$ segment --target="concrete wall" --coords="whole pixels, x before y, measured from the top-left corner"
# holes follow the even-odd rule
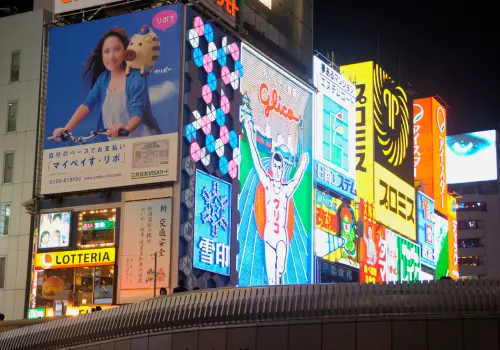
[[[37,140],[37,124],[39,104],[39,93],[43,24],[44,11],[40,10],[7,17],[0,18],[0,40],[2,48],[0,52],[0,203],[11,203],[11,215],[8,236],[0,235],[0,257],[7,257],[6,268],[5,287],[0,290],[0,311],[6,315],[6,319],[19,319],[23,317],[27,282],[27,272],[29,261],[29,248],[31,224],[31,217],[22,207],[23,202],[32,198],[33,190],[36,138]],[[7,121],[8,101],[18,101],[18,111],[15,132],[6,133],[7,127]],[[13,182],[5,184],[3,179],[4,159],[4,153],[14,151]],[[10,82],[11,57],[13,51],[20,51],[20,74],[18,82]]]

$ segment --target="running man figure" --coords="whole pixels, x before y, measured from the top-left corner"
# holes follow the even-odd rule
[[[293,194],[300,184],[309,161],[308,153],[303,153],[300,163],[294,176],[290,181],[285,182],[284,177],[284,162],[283,155],[278,152],[274,152],[271,157],[271,161],[272,175],[268,174],[261,162],[257,148],[255,131],[249,118],[244,121],[254,165],[260,181],[265,190],[266,221],[263,238],[265,245],[265,258],[269,285],[284,284],[283,279],[285,271],[289,244],[290,244],[287,232],[288,212],[289,201]]]

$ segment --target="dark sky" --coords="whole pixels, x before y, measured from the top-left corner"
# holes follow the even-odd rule
[[[373,60],[377,61],[378,51],[381,65],[394,78],[407,87],[409,81],[420,98],[438,94],[448,103],[449,109],[448,134],[498,127],[500,118],[495,105],[500,102],[497,85],[500,78],[500,61],[495,53],[500,48],[495,48],[500,42],[498,24],[499,18],[480,0],[470,2],[449,0],[409,2],[354,0],[315,0],[314,47],[323,54],[333,50],[337,65]],[[32,0],[11,1],[22,11],[31,10]],[[378,32],[380,40],[379,50],[377,50],[377,36]]]

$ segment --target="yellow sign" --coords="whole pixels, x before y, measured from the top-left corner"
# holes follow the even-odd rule
[[[396,231],[400,234],[414,240],[416,239],[415,200],[415,189],[395,175],[387,170],[378,163],[374,163],[375,185],[375,213],[377,221]]]
[[[361,198],[373,203],[374,184],[373,179],[374,147],[373,100],[373,80],[374,62],[366,62],[361,63],[348,65],[341,67],[341,71],[344,76],[356,84],[356,156],[357,160],[356,167],[356,179],[357,201]]]
[[[115,261],[115,248],[105,248],[101,249],[76,250],[59,252],[41,253],[37,253],[35,260],[35,269],[39,270],[84,267],[114,265]]]

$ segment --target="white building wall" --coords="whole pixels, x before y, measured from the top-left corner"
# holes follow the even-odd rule
[[[11,214],[8,235],[0,235],[0,257],[6,257],[5,281],[4,288],[0,290],[0,312],[4,313],[7,320],[23,318],[25,305],[27,282],[27,272],[30,261],[29,255],[30,245],[31,217],[22,206],[23,202],[32,198],[34,175],[38,112],[42,41],[44,17],[48,18],[46,12],[39,10],[6,17],[0,19],[0,44],[2,48],[0,52],[0,203],[11,203]],[[7,123],[8,101],[18,100],[18,109],[15,132],[6,133]],[[14,151],[13,179],[12,183],[4,183],[4,153]],[[11,57],[13,51],[20,51],[20,70],[18,82],[10,82]]]

